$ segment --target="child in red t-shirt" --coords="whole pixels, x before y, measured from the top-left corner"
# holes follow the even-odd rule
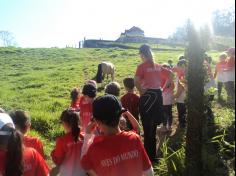
[[[164,127],[164,131],[166,130],[171,131],[173,119],[172,108],[173,110],[174,98],[174,87],[175,89],[174,81],[172,80],[169,87],[166,87],[164,90],[163,87],[164,87],[166,82],[168,78],[166,75],[162,75],[162,81],[161,85],[162,89],[163,102],[164,116],[164,124],[163,122]],[[163,64],[162,66],[167,69],[170,70],[171,70],[171,67],[167,64]]]
[[[78,111],[80,111],[80,92],[79,88],[73,88],[70,94],[71,102],[70,108],[73,110]]]
[[[45,157],[44,152],[43,145],[41,141],[38,137],[32,137],[27,135],[28,131],[30,130],[31,124],[31,119],[28,113],[24,111],[20,110],[18,110],[11,112],[10,115],[17,129],[24,135],[23,138],[23,142],[26,147],[30,147],[33,148],[39,152],[44,159]]]
[[[121,131],[119,127],[119,123],[121,114],[123,113],[121,104],[115,96],[111,95],[105,95],[94,100],[93,105],[93,114],[94,120],[93,125],[98,127],[101,131],[102,135],[96,137],[88,149],[86,146],[87,145],[86,136],[85,140],[82,153],[83,153],[81,163],[83,168],[92,176],[98,175],[105,176],[145,176],[143,175],[153,176],[154,175],[151,163],[146,153],[143,145],[138,135],[132,132]],[[86,132],[91,134],[93,132],[87,130]]]
[[[131,114],[135,117],[138,122],[139,120],[139,101],[140,97],[136,94],[135,95],[134,87],[135,87],[134,83],[134,79],[132,78],[125,78],[123,81],[124,86],[127,93],[121,97],[121,101],[122,105],[125,109],[128,109]]]
[[[76,175],[81,176],[86,176],[86,175],[85,171],[81,168],[80,160],[81,150],[83,142],[83,137],[80,133],[79,122],[79,113],[71,110],[64,110],[60,116],[60,120],[63,126],[65,133],[66,134],[62,136],[58,138],[57,137],[55,149],[52,151],[51,155],[52,159],[59,169],[59,174],[64,176],[72,176]]]
[[[21,133],[15,129],[13,122],[10,116],[4,113],[0,113],[0,175],[19,176],[17,175],[32,176],[48,176],[49,172],[49,169],[46,163],[42,157],[35,149],[26,147],[23,145],[23,141]]]
[[[84,132],[89,122],[91,121],[92,117],[92,105],[93,101],[96,96],[96,91],[97,87],[96,86],[96,82],[90,81],[88,81],[84,86],[82,92],[83,95],[80,100],[80,121],[81,131]]]

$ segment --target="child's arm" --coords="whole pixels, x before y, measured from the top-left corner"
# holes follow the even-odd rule
[[[178,82],[178,86],[177,91],[174,97],[177,98],[180,96],[185,89],[184,87],[180,82],[179,80]]]
[[[163,87],[163,90],[167,89],[171,86],[171,82],[172,82],[174,78],[174,74],[171,72],[169,76],[169,77],[165,83]]]
[[[139,78],[137,76],[136,78],[135,76],[134,81],[135,86],[139,92],[140,95],[142,95],[146,92],[142,89]]]
[[[217,68],[215,68],[214,79],[216,79],[217,73],[218,73]]]
[[[93,134],[94,131],[96,127],[96,123],[94,122],[90,122],[87,127],[86,129],[86,133],[85,135],[83,144],[81,154],[81,158],[86,154],[89,148],[93,142],[94,138],[95,138],[95,134]]]
[[[127,111],[122,114],[122,115],[126,117],[127,117],[131,124],[134,130],[137,131],[138,135],[140,132],[140,126],[138,122],[132,114],[128,111]]]

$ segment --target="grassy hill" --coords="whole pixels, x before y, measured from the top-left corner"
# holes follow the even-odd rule
[[[59,116],[62,111],[69,106],[70,102],[69,96],[72,88],[77,86],[82,87],[85,82],[95,76],[98,64],[102,61],[110,61],[115,64],[116,68],[115,80],[122,84],[123,78],[134,75],[136,67],[140,62],[139,54],[137,50],[127,50],[114,48],[106,49],[74,49],[70,48],[62,49],[55,48],[45,49],[0,48],[0,80],[1,84],[0,93],[0,107],[9,111],[15,109],[23,109],[30,112],[32,119],[32,135],[39,135],[44,141],[47,157],[53,148],[55,137],[62,133],[62,129],[59,124]],[[216,116],[216,121],[219,126],[221,131],[229,127],[234,119],[234,110],[227,107],[222,107],[214,103],[214,107]],[[155,57],[157,62],[161,63],[166,62],[170,57],[176,63],[179,55],[183,54],[183,51],[155,51]],[[166,175],[168,168],[166,163],[163,159],[162,166],[157,165],[156,169],[160,175]],[[209,52],[215,63],[218,58],[219,52]],[[109,82],[109,80],[98,86],[103,88],[105,84]],[[102,88],[98,95],[104,94]],[[120,94],[124,93],[123,87]],[[51,162],[49,158],[48,162]]]

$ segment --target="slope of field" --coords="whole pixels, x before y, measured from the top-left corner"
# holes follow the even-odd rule
[[[72,88],[77,86],[82,87],[86,81],[93,78],[96,74],[98,64],[102,61],[110,61],[115,64],[116,68],[115,80],[122,84],[122,79],[128,76],[133,77],[137,66],[140,62],[139,54],[137,50],[127,50],[114,48],[106,49],[59,49],[55,48],[47,49],[31,49],[9,48],[0,48],[0,80],[1,84],[0,89],[0,106],[8,111],[16,109],[23,109],[30,112],[32,119],[32,135],[39,135],[43,140],[48,158],[53,147],[55,137],[59,135],[63,132],[58,120],[61,112],[70,105],[69,95]],[[234,110],[227,107],[220,106],[214,102],[213,106],[216,113],[216,121],[220,128],[224,129],[230,126],[234,120]],[[155,58],[158,63],[166,62],[170,58],[176,63],[179,55],[184,54],[180,51],[155,51]],[[155,170],[162,174],[164,168],[166,174],[168,169],[166,165],[161,165],[161,168],[157,165]],[[218,58],[219,52],[211,52],[210,54],[213,58],[214,65]],[[104,85],[110,81],[106,79],[105,83],[99,85],[100,89],[99,95],[103,94]],[[125,92],[122,85],[121,95]]]

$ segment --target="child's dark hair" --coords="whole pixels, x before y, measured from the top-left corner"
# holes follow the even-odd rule
[[[105,94],[110,94],[118,97],[120,94],[120,87],[119,83],[115,82],[112,82],[108,84],[105,89]]]
[[[134,78],[125,78],[123,81],[124,86],[130,90],[133,90],[135,86],[134,83]]]
[[[71,110],[68,109],[63,111],[60,117],[61,122],[65,122],[66,123],[70,126],[71,126],[72,130],[72,134],[74,138],[74,141],[77,142],[79,137],[80,132],[79,123],[79,114],[76,112],[72,110]]]
[[[70,94],[70,99],[71,97],[72,102],[76,102],[78,98],[79,94],[79,89],[77,88],[73,88]]]
[[[3,126],[5,127],[2,127],[1,131],[9,132],[10,134],[11,135],[1,136],[0,144],[3,145],[5,145],[7,148],[6,163],[5,172],[5,176],[14,176],[12,175],[18,176],[22,176],[23,174],[23,153],[22,134],[18,131],[11,127],[7,125]]]
[[[93,115],[95,119],[100,121],[104,124],[110,127],[116,128],[118,126],[120,119],[121,115],[125,110],[122,109],[122,106],[120,102],[117,98],[117,97],[113,95],[108,94],[103,96],[102,96],[95,99],[93,103]]]
[[[27,125],[31,123],[31,119],[29,115],[26,111],[21,110],[17,110],[15,111],[9,113],[11,114],[9,114],[12,119],[14,123],[17,127],[18,129],[22,131],[26,130],[27,126]]]

